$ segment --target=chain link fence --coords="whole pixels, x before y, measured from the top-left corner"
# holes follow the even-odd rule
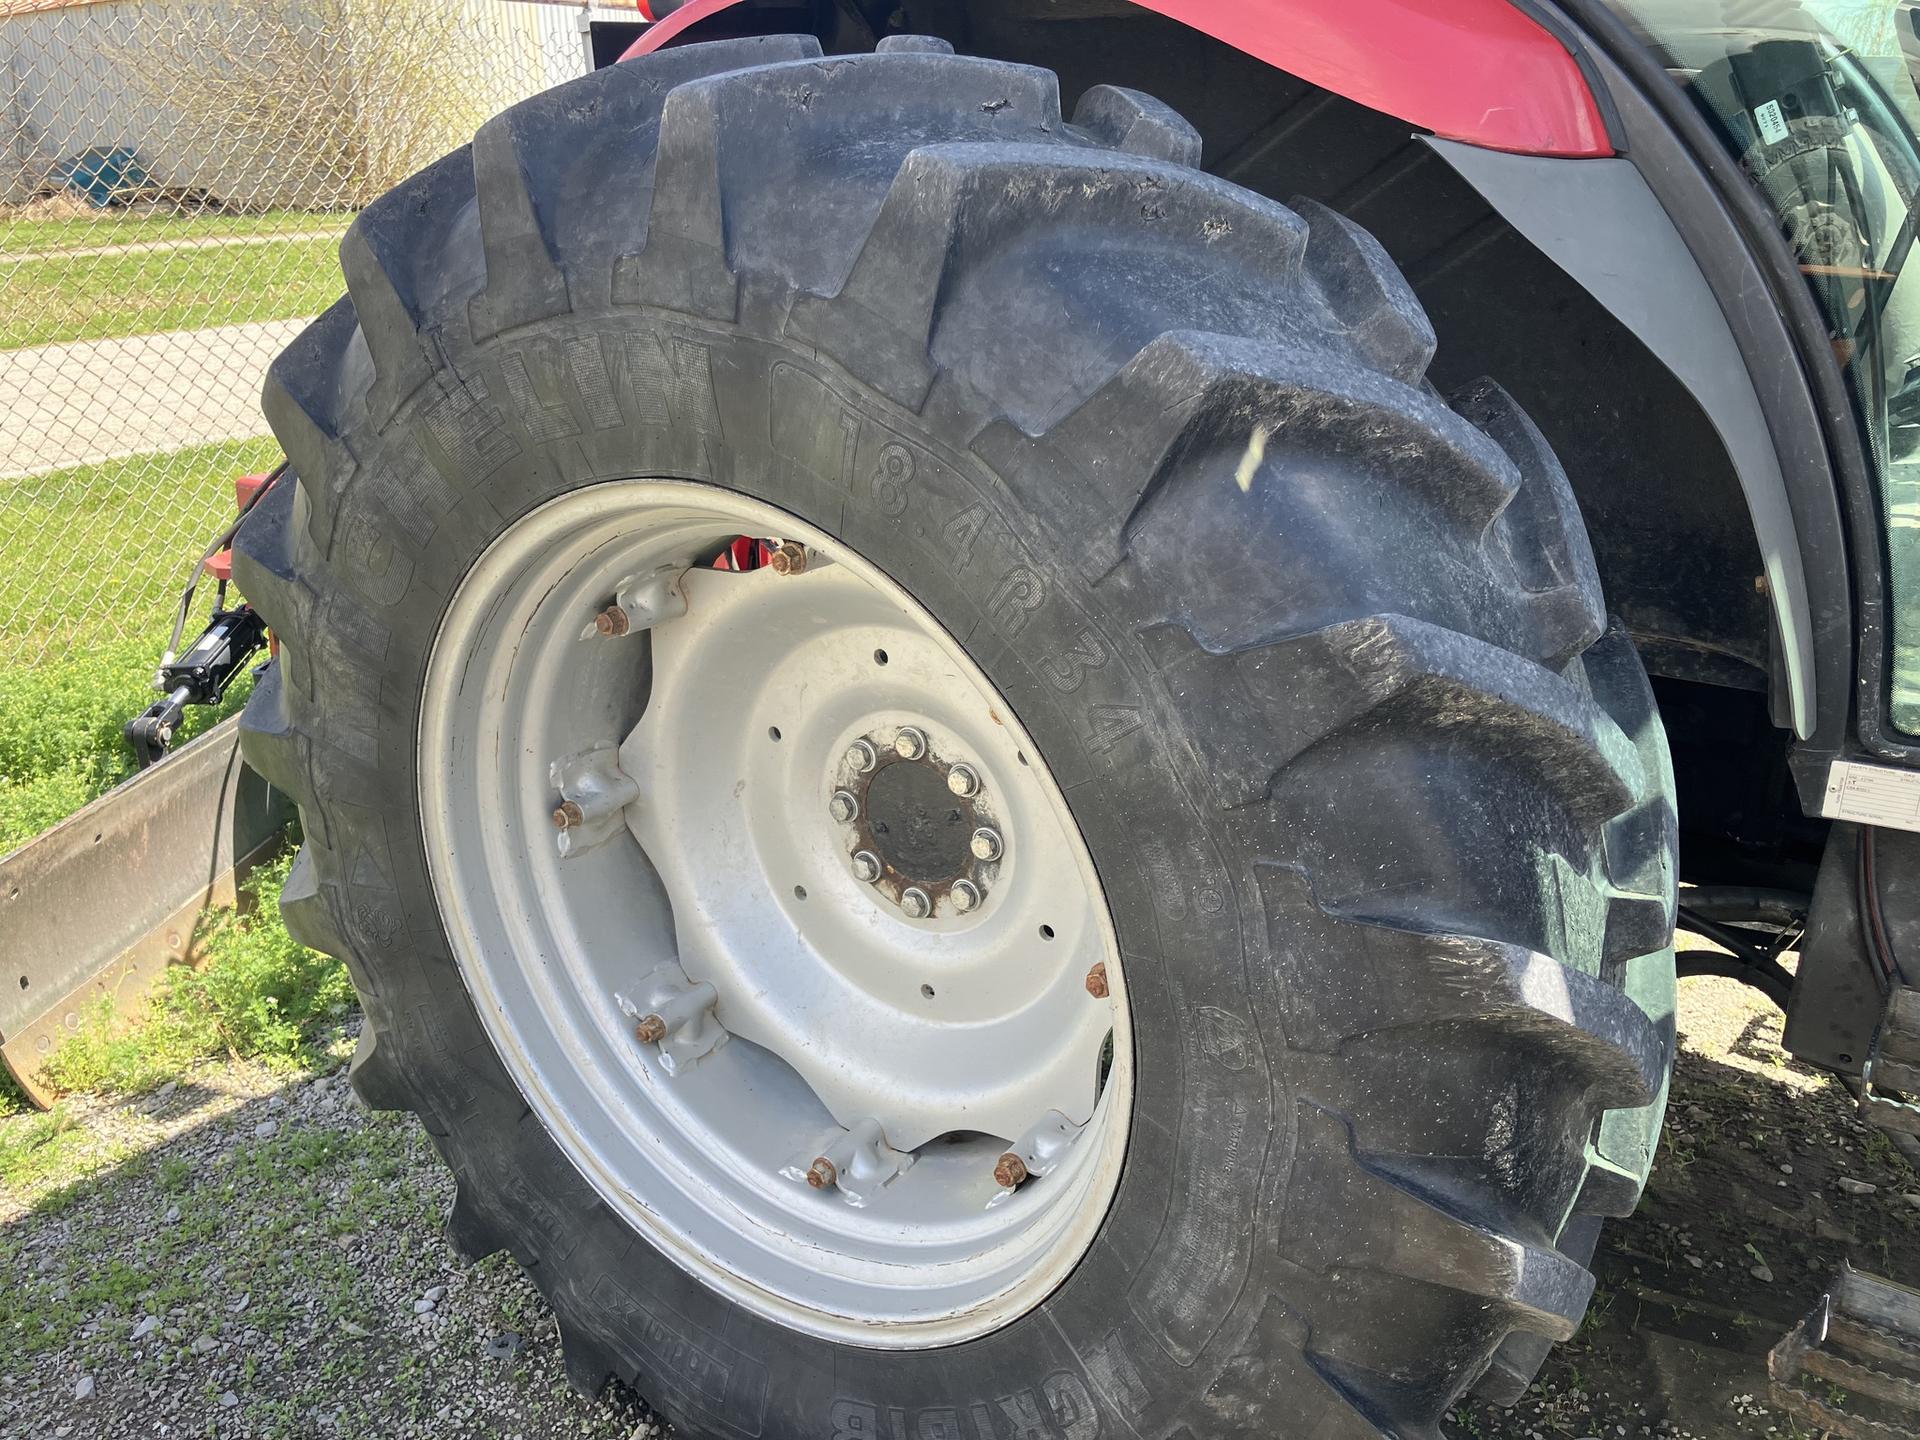
[[[518,100],[590,70],[594,18],[635,21],[635,11],[491,0],[0,0],[0,853],[68,813],[131,771],[118,727],[154,698],[146,689],[188,567],[233,511],[235,477],[271,467],[278,455],[258,408],[270,360],[342,291],[336,248],[355,211],[415,170],[466,141],[482,122]]]

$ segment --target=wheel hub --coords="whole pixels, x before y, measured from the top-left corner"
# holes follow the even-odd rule
[[[983,860],[972,851],[973,836],[984,828],[998,834],[1000,825],[974,765],[946,759],[923,744],[906,756],[897,752],[895,739],[869,736],[849,750],[848,770],[828,807],[830,815],[844,827],[850,858],[869,854],[879,865],[870,880],[877,892],[916,919],[972,912],[985,900],[1004,860]],[[925,737],[925,725],[905,725],[896,734]],[[912,890],[924,897],[925,911],[916,914]],[[861,769],[861,758],[875,756],[869,768]],[[855,877],[867,879],[855,858]]]
[[[1131,1100],[1131,1042],[1117,950],[1092,864],[1059,790],[1002,698],[935,620],[864,560],[782,512],[706,486],[626,481],[568,495],[516,523],[460,587],[435,645],[421,723],[423,824],[449,938],[490,1033],[537,1114],[603,1197],[685,1267],[752,1308],[810,1332],[896,1348],[943,1344],[989,1332],[1039,1301],[1083,1253],[1117,1184]],[[697,563],[741,534],[780,537],[786,567],[728,574]]]

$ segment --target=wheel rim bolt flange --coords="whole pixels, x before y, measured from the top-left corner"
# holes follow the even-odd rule
[[[908,760],[918,760],[927,753],[928,743],[925,733],[916,727],[908,726],[901,729],[896,736],[893,747],[897,755]]]
[[[773,550],[766,564],[775,574],[783,576],[798,575],[805,571],[808,561],[808,553],[805,547],[795,541],[785,541]]]
[[[932,910],[932,901],[927,892],[919,887],[909,887],[902,894],[900,903],[903,910],[910,918],[923,919],[928,917]]]
[[[826,1189],[834,1187],[837,1182],[837,1167],[825,1156],[814,1159],[806,1175],[807,1183],[814,1189]]]
[[[657,1044],[666,1037],[668,1028],[664,1020],[658,1014],[650,1014],[641,1018],[636,1025],[636,1036],[644,1044]]]
[[[584,813],[578,803],[571,800],[565,800],[553,811],[552,818],[555,828],[562,831],[568,830],[584,823]]]
[[[609,605],[597,614],[594,624],[597,634],[607,637],[617,637],[627,634],[630,629],[630,619],[625,610],[619,605]]]
[[[866,883],[877,882],[882,872],[881,863],[876,855],[868,851],[858,851],[852,858],[852,869],[856,878]]]
[[[1110,992],[1105,962],[1098,962],[1090,969],[1085,980],[1086,989],[1089,995],[1097,999],[1107,998]]]
[[[858,773],[867,773],[874,768],[877,758],[874,746],[865,739],[854,741],[848,748],[845,758],[848,765]]]
[[[970,853],[977,859],[983,861],[993,861],[999,859],[1003,851],[1003,843],[997,831],[982,826],[974,831],[969,844]]]
[[[1012,1152],[1007,1152],[999,1158],[994,1171],[994,1178],[1002,1189],[1015,1189],[1026,1181],[1031,1174],[1020,1156]]]
[[[969,913],[978,907],[982,898],[981,892],[971,881],[959,880],[954,883],[949,892],[951,902],[955,910],[960,913]]]
[[[962,798],[969,798],[978,794],[981,784],[978,773],[971,767],[965,764],[955,764],[948,773],[947,784],[950,792]]]
[[[829,810],[833,819],[842,823],[850,823],[859,815],[859,803],[857,797],[850,791],[842,789],[834,792],[829,801]]]

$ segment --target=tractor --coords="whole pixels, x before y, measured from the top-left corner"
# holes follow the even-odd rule
[[[304,817],[283,911],[296,938],[347,961],[365,1006],[352,1080],[367,1103],[416,1113],[458,1181],[448,1230],[466,1255],[512,1252],[551,1302],[578,1388],[620,1380],[700,1440],[1029,1440],[1430,1437],[1463,1396],[1512,1401],[1583,1317],[1600,1226],[1635,1209],[1656,1152],[1675,1048],[1676,925],[1713,940],[1683,963],[1749,981],[1787,1010],[1792,1052],[1847,1079],[1871,1123],[1920,1133],[1920,721],[1920,296],[1906,269],[1920,222],[1920,33],[1904,0],[701,0],[649,8],[621,60],[518,105],[358,215],[339,252],[347,292],[274,362],[262,403],[287,460],[236,526],[232,577],[278,645],[243,716],[245,757]]]

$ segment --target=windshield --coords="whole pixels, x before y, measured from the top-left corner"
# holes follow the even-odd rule
[[[1920,103],[1912,66],[1920,60],[1918,0],[1613,0],[1707,115],[1773,210],[1828,324],[1834,355],[1848,379],[1881,487],[1890,561],[1893,650],[1890,717],[1898,729],[1920,735],[1920,263],[1911,265],[1920,195]]]

